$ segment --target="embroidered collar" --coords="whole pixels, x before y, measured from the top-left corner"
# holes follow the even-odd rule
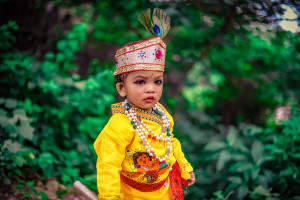
[[[147,120],[158,123],[160,125],[162,125],[162,121],[161,116],[157,114],[153,111],[154,112],[150,112],[146,110],[138,108],[132,108],[135,110],[139,117],[143,118],[141,119]],[[121,103],[111,104],[112,114],[119,113],[126,115],[125,114]],[[163,106],[159,103],[157,103],[159,107],[161,107],[165,110]]]

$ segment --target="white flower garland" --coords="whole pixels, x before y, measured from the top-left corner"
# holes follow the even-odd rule
[[[170,123],[169,118],[162,108],[160,108],[156,103],[153,107],[153,111],[154,109],[155,113],[161,116],[163,124],[161,134],[158,135],[153,132],[142,120],[137,118],[137,113],[130,106],[126,99],[125,101],[121,103],[125,113],[128,117],[141,140],[141,141],[145,147],[148,154],[155,159],[158,158],[159,162],[163,162],[167,160],[169,156],[171,149],[171,142]],[[153,149],[149,143],[146,138],[150,138],[154,140],[158,140],[160,141],[167,142],[168,146],[164,156],[163,157],[159,157],[155,154]],[[164,136],[167,132],[167,135],[164,139]]]

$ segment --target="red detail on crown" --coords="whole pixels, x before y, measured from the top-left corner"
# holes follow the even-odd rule
[[[157,50],[155,54],[157,59],[161,59],[162,57],[162,52],[159,50]]]

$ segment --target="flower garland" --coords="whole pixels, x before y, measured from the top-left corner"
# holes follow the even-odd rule
[[[126,99],[122,104],[125,113],[128,117],[141,140],[146,149],[147,153],[152,157],[159,160],[159,162],[163,162],[166,161],[169,156],[171,149],[171,142],[170,123],[169,118],[162,108],[160,108],[156,103],[153,107],[154,112],[160,116],[161,116],[163,124],[162,126],[162,130],[161,134],[158,135],[153,132],[141,119],[137,117],[137,113],[130,106]],[[165,153],[162,157],[158,157],[155,153],[153,149],[147,140],[147,138],[167,142],[168,145]],[[164,136],[167,132],[167,136],[165,138]]]

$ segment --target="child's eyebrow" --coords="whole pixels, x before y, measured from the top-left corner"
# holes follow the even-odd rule
[[[138,75],[133,78],[141,78],[146,79],[147,77],[146,76]]]
[[[137,76],[133,78],[139,78],[148,79],[148,76],[137,75]],[[161,78],[164,76],[162,75],[157,75],[159,76],[154,76],[154,78]]]

